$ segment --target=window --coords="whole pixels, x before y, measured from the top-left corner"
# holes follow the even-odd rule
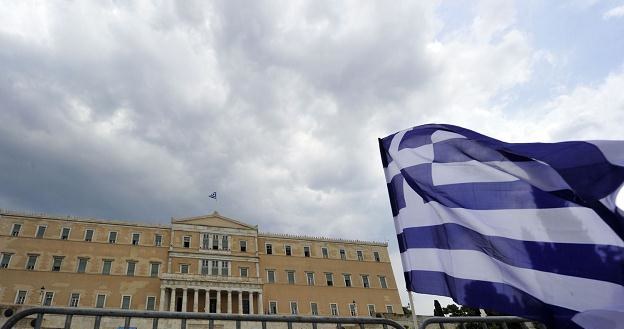
[[[93,237],[94,231],[93,229],[86,229],[85,232],[84,241],[88,241],[88,242],[92,241]]]
[[[310,247],[308,246],[304,246],[304,257],[310,257],[311,255],[310,251]]]
[[[150,263],[150,276],[153,277],[158,277],[159,273],[160,263],[157,263],[154,262]]]
[[[310,287],[311,286],[315,285],[314,274],[313,272],[306,272],[307,283]]]
[[[271,244],[267,244],[265,245],[266,249],[266,254],[271,255],[272,253],[272,246]]]
[[[69,306],[72,307],[77,307],[79,306],[80,294],[78,293],[72,293],[70,297]]]
[[[224,236],[226,235],[222,236],[222,249],[225,250],[229,250],[229,243],[228,236]]]
[[[154,237],[154,245],[157,246],[162,246],[162,235],[160,234],[156,234]]]
[[[189,265],[187,264],[180,264],[180,273],[183,274],[188,274],[189,272]]]
[[[344,249],[340,249],[340,257],[342,260],[346,260],[346,253]]]
[[[246,267],[241,267],[240,270],[240,276],[243,277],[248,277],[248,268]]]
[[[96,303],[95,307],[98,308],[103,308],[105,307],[106,295],[104,294],[98,294],[96,298]]]
[[[269,314],[277,314],[278,312],[277,306],[277,302],[275,301],[269,301]]]
[[[210,274],[210,260],[204,259],[203,259],[201,263],[201,273],[202,275],[206,275]]]
[[[357,309],[356,304],[350,303],[349,305],[349,309],[351,316],[357,316]]]
[[[109,235],[108,242],[112,244],[116,243],[117,237],[117,232],[112,231],[114,232],[109,232]]]
[[[291,301],[290,304],[291,314],[296,315],[298,314],[298,309],[297,302],[295,302]]]
[[[318,307],[317,303],[313,302],[311,302],[311,314],[314,315],[318,315]]]
[[[54,292],[47,291],[44,296],[43,306],[51,306],[53,302]]]
[[[112,260],[103,260],[102,274],[106,275],[110,275],[111,274]]]
[[[63,240],[68,240],[70,232],[70,228],[66,227],[63,227],[61,231],[61,236],[59,237]]]
[[[183,239],[183,247],[186,248],[190,248],[191,240],[191,236],[184,236]]]
[[[363,255],[363,251],[359,250],[356,251],[358,261],[363,261],[364,259]]]
[[[28,259],[26,265],[26,269],[29,270],[34,270],[36,265],[36,260],[37,262],[38,255],[30,254],[32,255],[28,255]]]
[[[339,315],[338,310],[337,304],[335,303],[330,303],[330,311],[332,316],[337,316]]]
[[[85,273],[87,265],[88,258],[78,258],[78,264],[76,272],[79,273]]]
[[[393,308],[393,306],[391,305],[386,305],[386,309],[387,313],[394,313]]]
[[[156,297],[154,296],[149,296],[147,297],[146,306],[146,310],[154,311],[155,309]]]
[[[36,238],[43,238],[47,227],[44,225],[39,225],[37,228],[36,234]]]
[[[295,284],[295,272],[293,271],[285,271],[287,272],[288,284]]]
[[[380,276],[379,279],[381,288],[382,288],[386,289],[387,287],[386,277],[384,276]]]
[[[325,273],[326,278],[326,282],[327,286],[333,286],[333,273]]]
[[[328,249],[327,247],[323,247],[321,248],[322,252],[322,257],[324,258],[328,258]]]
[[[287,256],[291,256],[292,254],[291,246],[289,245],[285,245],[285,253]]]
[[[229,262],[227,261],[222,261],[222,271],[221,275],[224,276],[228,276],[229,274]]]
[[[369,304],[367,305],[368,311],[369,316],[375,316],[375,305],[373,304]]]
[[[127,264],[127,268],[126,275],[129,276],[133,276],[135,275],[136,261],[128,261]]]
[[[53,256],[53,260],[52,271],[58,272],[61,270],[62,262],[64,257],[62,256]]]
[[[2,253],[2,257],[0,261],[0,268],[8,268],[12,255],[13,254],[7,253]]]
[[[376,262],[380,262],[380,255],[378,251],[374,251],[373,253],[374,259]]]
[[[267,270],[267,279],[268,283],[275,283],[276,280],[275,275],[275,271],[273,270]]]
[[[25,302],[27,291],[23,290],[19,290],[16,295],[15,304],[24,304]]]
[[[210,235],[206,233],[204,234],[202,234],[202,249],[206,249],[204,250],[210,249]]]
[[[140,241],[140,233],[133,233],[132,236],[132,245],[138,245]]]
[[[343,274],[344,277],[345,287],[351,287],[352,285],[351,279],[351,275],[349,274]]]
[[[131,296],[129,295],[124,295],[122,296],[121,305],[121,309],[130,309],[131,301]]]
[[[214,250],[218,250],[219,248],[219,236],[217,235],[213,235],[212,248]]]
[[[22,225],[17,223],[13,225],[11,233],[11,236],[17,237],[19,235]]]
[[[362,283],[364,288],[370,288],[369,276],[367,275],[363,275],[361,276],[362,278]]]
[[[216,261],[212,261],[212,267],[211,271],[212,275],[216,275],[215,276],[219,274],[218,269],[219,271],[218,267],[218,263],[220,262]]]
[[[242,240],[238,243],[240,243],[240,251],[242,252],[246,252],[247,250],[247,242],[246,240]]]

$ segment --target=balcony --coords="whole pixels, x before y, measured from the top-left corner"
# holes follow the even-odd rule
[[[162,280],[186,281],[205,282],[232,283],[258,284],[262,283],[260,277],[241,277],[229,276],[207,275],[181,274],[178,273],[174,274],[166,273],[162,273],[160,276]]]

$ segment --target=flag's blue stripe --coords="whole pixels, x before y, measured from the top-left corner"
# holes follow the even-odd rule
[[[452,250],[473,250],[482,252],[495,259],[513,266],[572,276],[598,280],[624,285],[624,248],[615,246],[573,243],[561,243],[526,241],[494,236],[483,235],[475,231],[455,223],[448,223],[431,226],[404,228],[402,233],[398,234],[399,247],[401,252],[415,248],[432,248]]]
[[[488,147],[476,141],[467,139],[451,139],[435,143],[433,144],[434,154],[434,162],[442,163],[459,162],[474,160],[482,162],[499,161],[513,161],[517,162],[522,161],[533,161],[532,159],[512,154],[499,150]]]
[[[404,182],[403,176],[397,175],[392,178],[391,182],[386,185],[388,190],[393,217],[396,217],[399,213],[400,209],[406,208],[406,202],[405,202],[403,186]]]
[[[512,314],[522,317],[539,321],[545,324],[548,328],[569,329],[582,329],[570,319],[578,312],[554,305],[544,303],[529,294],[506,284],[484,281],[462,279],[451,276],[443,272],[425,271],[405,271],[404,275],[408,289],[415,292],[434,295],[450,296],[456,303],[476,308],[493,309],[505,314]]]
[[[431,136],[437,129],[430,129],[424,128],[426,129],[412,129],[406,132],[403,137],[398,146],[398,150],[406,148],[415,148],[432,143]]]

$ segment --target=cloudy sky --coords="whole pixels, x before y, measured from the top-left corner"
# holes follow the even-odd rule
[[[314,1],[271,2],[229,1],[132,2],[0,1],[0,208],[167,224],[171,218],[205,214],[214,211],[260,226],[260,231],[388,241],[399,286],[404,287],[377,140],[401,129],[425,123],[453,123],[508,141],[554,141],[584,139],[624,139],[624,1],[411,1]],[[431,299],[418,295],[417,313],[432,313]],[[207,196],[218,190],[218,205]]]

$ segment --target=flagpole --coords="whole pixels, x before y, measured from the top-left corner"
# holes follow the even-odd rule
[[[409,290],[407,290],[411,307],[412,317],[414,329],[418,329],[417,319],[416,316],[415,311],[415,307],[412,296],[412,292]]]

